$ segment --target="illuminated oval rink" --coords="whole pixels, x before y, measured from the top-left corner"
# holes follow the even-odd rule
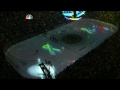
[[[86,54],[99,45],[106,39],[114,34],[118,29],[117,27],[113,25],[102,21],[91,19],[84,19],[84,18],[78,21],[74,21],[70,23],[54,29],[50,31],[47,32],[47,35],[45,35],[41,34],[37,36],[24,41],[14,45],[9,48],[5,54],[6,55],[6,59],[14,68],[18,73],[24,77],[28,78],[39,79],[45,79],[45,74],[43,73],[47,73],[48,75],[48,71],[52,78],[55,79],[55,76],[65,69],[68,66],[72,64],[77,60]],[[78,35],[81,37],[81,41],[77,43],[71,44],[67,43],[63,41],[63,36],[70,34]],[[43,63],[44,65],[40,64]],[[47,69],[42,69],[45,68]]]

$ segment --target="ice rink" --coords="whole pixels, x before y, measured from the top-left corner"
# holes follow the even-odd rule
[[[44,79],[44,76],[42,71],[38,64],[43,62],[44,64],[46,59],[52,63],[52,66],[45,64],[53,78],[55,78],[56,75],[62,71],[68,66],[73,63],[81,57],[83,56],[99,45],[106,39],[112,35],[118,30],[117,27],[111,24],[103,22],[98,20],[90,19],[82,19],[78,21],[74,21],[70,23],[57,28],[47,32],[47,35],[45,35],[41,34],[37,36],[24,41],[12,46],[7,50],[6,55],[6,59],[8,60],[18,73],[27,78],[40,78]],[[80,42],[72,44],[67,43],[63,41],[63,37],[69,34],[73,34],[81,36],[82,38]],[[52,36],[58,39],[58,42],[54,42],[56,41],[50,39],[50,36]],[[35,51],[38,50],[38,52]]]

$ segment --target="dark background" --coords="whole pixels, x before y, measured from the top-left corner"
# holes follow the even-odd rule
[[[4,53],[10,46],[27,39],[34,36],[38,35],[42,33],[46,30],[50,30],[63,24],[71,22],[72,21],[69,21],[65,20],[60,11],[4,11],[0,12],[0,78],[3,79],[25,79],[25,78],[19,75],[5,59]],[[119,79],[120,77],[120,30],[117,30],[119,31],[109,38],[102,44],[83,57],[81,58],[72,65],[69,67],[68,67],[62,72],[58,75],[55,77],[58,79],[72,79],[70,78],[81,79]],[[120,11],[87,11],[83,18],[93,18],[116,25],[118,28],[120,24]],[[33,20],[26,20],[25,17],[28,14],[32,14],[34,18]]]

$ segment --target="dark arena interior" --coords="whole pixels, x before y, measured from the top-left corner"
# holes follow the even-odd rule
[[[65,19],[62,14],[61,11],[5,11],[7,12],[2,12],[0,13],[0,17],[1,21],[0,22],[0,79],[30,79],[23,76],[18,73],[6,59],[5,52],[12,46],[23,41],[24,41],[41,34],[46,35],[48,31],[52,31],[52,29],[56,28],[61,26],[73,22]],[[87,18],[94,19],[106,22],[114,25],[118,27],[118,31],[111,36],[107,38],[104,42],[97,47],[93,49],[85,55],[77,60],[72,64],[66,67],[65,69],[55,76],[55,79],[120,79],[120,32],[119,28],[120,24],[120,11],[86,11],[86,14],[81,17],[83,18]],[[62,41],[70,45],[71,45],[82,42],[83,39],[82,36],[75,34],[68,34],[63,36]],[[33,19],[31,20],[26,20],[25,18],[27,14],[29,14],[33,15]],[[46,65],[42,63],[38,65],[42,68]],[[53,78],[50,76],[45,76],[51,79]],[[40,51],[36,50],[36,54]],[[45,72],[44,70],[43,73],[47,72],[47,68]],[[57,40],[53,38],[56,42]],[[25,64],[24,61],[23,64]]]

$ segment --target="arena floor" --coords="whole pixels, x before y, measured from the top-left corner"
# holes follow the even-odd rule
[[[52,64],[52,66],[45,64],[45,65],[50,72],[50,73],[53,78],[71,64],[72,64],[77,60],[82,57],[93,49],[99,45],[106,39],[112,35],[118,30],[117,27],[111,24],[103,22],[98,20],[90,19],[82,19],[78,21],[74,21],[70,23],[57,28],[47,32],[47,35],[45,35],[41,34],[37,36],[24,41],[10,47],[6,53],[6,58],[11,64],[15,69],[15,70],[23,76],[27,78],[40,78],[44,79],[45,78],[43,73],[40,67],[39,66],[40,63],[45,63],[45,60],[50,61]],[[70,43],[72,44],[63,41],[63,39],[67,34],[72,34],[77,35],[81,37],[81,41],[76,43]],[[53,39],[53,40],[50,39],[50,35],[51,36],[58,39],[58,42],[55,42],[57,41]],[[38,50],[38,52],[35,51]]]

